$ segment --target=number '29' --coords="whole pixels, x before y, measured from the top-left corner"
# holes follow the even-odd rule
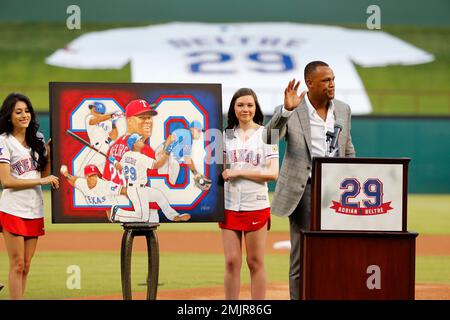
[[[193,73],[214,74],[232,74],[238,72],[243,65],[247,70],[244,71],[252,71],[262,73],[280,73],[289,71],[294,69],[294,61],[290,55],[276,51],[259,51],[250,53],[244,56],[244,63],[237,64],[238,59],[242,59],[243,58],[239,55],[224,52],[212,51],[201,51],[189,53],[187,56],[192,61],[189,66],[189,70]]]
[[[363,193],[369,198],[362,200],[364,207],[368,208],[379,207],[383,202],[383,183],[379,180],[374,178],[370,178],[366,180],[363,184],[362,188],[358,179],[354,178],[348,178],[341,181],[340,189],[345,190],[341,196],[341,204],[347,207],[360,208],[360,202],[352,202],[351,200],[358,196],[362,189]]]

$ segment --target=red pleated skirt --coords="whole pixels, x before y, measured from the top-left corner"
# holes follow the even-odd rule
[[[219,227],[223,229],[227,229],[239,231],[255,231],[267,225],[267,229],[270,230],[270,208],[266,208],[258,210],[250,211],[239,211],[225,210],[225,219],[223,222],[219,222]]]
[[[0,231],[5,230],[13,234],[28,237],[34,237],[41,236],[45,234],[44,223],[44,218],[31,219],[27,219],[19,217],[0,211]]]

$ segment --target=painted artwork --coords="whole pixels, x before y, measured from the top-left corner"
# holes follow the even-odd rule
[[[221,137],[222,127],[222,107],[221,86],[216,84],[88,83],[50,83],[51,134],[52,138],[52,172],[60,174],[61,188],[52,191],[52,222],[59,223],[116,222],[120,223],[141,222],[215,222],[223,220],[223,185],[221,181],[222,163]]]

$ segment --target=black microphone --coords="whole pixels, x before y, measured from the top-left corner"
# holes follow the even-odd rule
[[[330,145],[330,156],[334,156],[337,150],[336,151],[339,136],[343,128],[342,126],[342,122],[340,119],[336,119],[334,127],[333,137],[332,137]]]
[[[334,132],[328,131],[326,133],[326,142],[328,146],[329,146],[331,142],[334,137]]]

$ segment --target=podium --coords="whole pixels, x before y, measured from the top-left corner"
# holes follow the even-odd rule
[[[404,158],[395,159],[377,158],[315,158],[313,162],[311,212],[311,221],[310,230],[301,230],[301,249],[300,299],[305,300],[363,299],[404,300],[414,299],[415,289],[415,239],[419,234],[407,231],[407,196],[408,166],[410,159]]]

